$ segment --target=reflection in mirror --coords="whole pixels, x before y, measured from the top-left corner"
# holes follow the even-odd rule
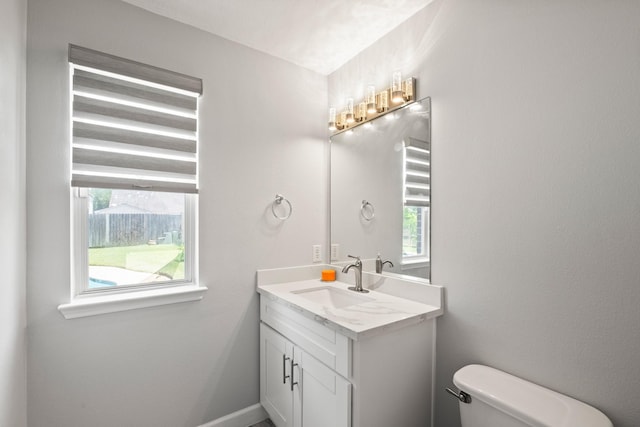
[[[348,254],[362,257],[364,271],[375,272],[378,254],[382,262],[384,274],[393,273],[430,280],[430,186],[431,118],[430,98],[426,98],[391,112],[355,129],[331,137],[331,262],[338,265],[348,262]]]

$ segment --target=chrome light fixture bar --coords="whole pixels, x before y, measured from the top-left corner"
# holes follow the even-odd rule
[[[335,135],[347,131],[370,121],[387,113],[391,112],[415,102],[417,98],[416,93],[416,78],[413,77],[402,80],[400,72],[393,72],[392,86],[380,92],[376,92],[374,86],[368,86],[366,90],[365,97],[361,102],[355,104],[353,98],[349,98],[345,107],[338,114],[335,107],[329,108],[329,120],[328,125],[332,135]]]

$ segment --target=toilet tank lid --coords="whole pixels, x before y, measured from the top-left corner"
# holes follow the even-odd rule
[[[453,382],[459,389],[471,395],[473,405],[473,399],[477,399],[534,427],[613,427],[611,421],[600,411],[582,402],[567,396],[490,367],[481,365],[468,365],[455,372]]]

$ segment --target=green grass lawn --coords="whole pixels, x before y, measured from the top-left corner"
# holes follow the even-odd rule
[[[117,267],[129,270],[163,275],[172,279],[184,279],[184,256],[182,247],[175,245],[139,245],[135,246],[112,247],[102,248],[89,248],[89,266],[104,266]]]

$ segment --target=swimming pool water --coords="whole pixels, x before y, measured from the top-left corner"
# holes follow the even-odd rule
[[[89,289],[92,289],[104,287],[117,286],[117,283],[112,281],[98,279],[90,277],[89,278]]]

